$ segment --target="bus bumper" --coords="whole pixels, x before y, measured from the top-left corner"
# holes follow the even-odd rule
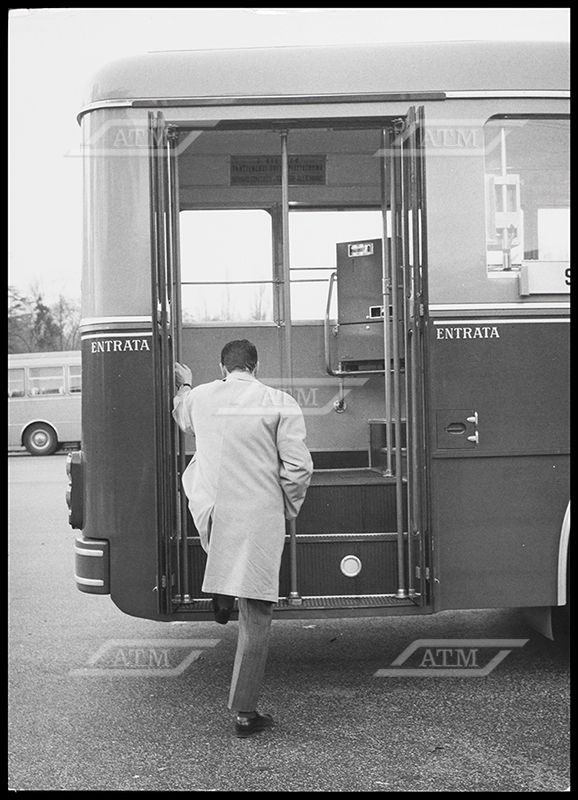
[[[77,587],[81,592],[99,594],[110,594],[109,549],[109,542],[105,540],[87,539],[79,535],[75,541],[75,579]]]

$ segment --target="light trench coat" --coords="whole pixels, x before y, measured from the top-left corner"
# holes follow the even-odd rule
[[[264,385],[248,372],[234,371],[224,379],[200,385],[188,391],[181,388],[174,399],[173,417],[182,430],[196,436],[196,452],[183,474],[182,481],[194,522],[207,555],[202,591],[211,594],[220,594],[278,602],[279,570],[285,539],[285,520],[296,517],[304,500],[313,470],[311,456],[305,444],[306,431],[302,412],[296,401],[287,393]]]

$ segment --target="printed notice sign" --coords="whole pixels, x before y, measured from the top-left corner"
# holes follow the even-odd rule
[[[230,186],[281,186],[282,162],[280,155],[259,155],[257,156],[231,156],[230,165]],[[288,183],[295,186],[316,185],[326,185],[326,157],[322,155],[293,155],[288,157]]]

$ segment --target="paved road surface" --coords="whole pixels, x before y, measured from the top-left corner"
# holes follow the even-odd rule
[[[444,613],[433,617],[275,621],[262,708],[276,717],[277,727],[249,740],[236,740],[226,702],[236,636],[236,622],[223,627],[211,622],[171,624],[131,618],[118,611],[107,597],[82,594],[73,586],[73,531],[67,526],[65,456],[35,457],[25,455],[9,457],[10,530],[9,787],[14,790],[297,791],[565,791],[569,784],[569,668],[567,651],[533,634],[514,611]],[[417,639],[529,639],[483,677],[375,677]]]

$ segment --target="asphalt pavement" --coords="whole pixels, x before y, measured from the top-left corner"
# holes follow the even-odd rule
[[[245,740],[237,740],[226,704],[237,631],[236,621],[222,627],[212,622],[162,623],[125,616],[107,597],[79,593],[74,584],[73,532],[67,525],[65,456],[35,457],[9,456],[9,786],[10,790],[265,791],[566,791],[569,785],[569,654],[565,643],[552,643],[531,631],[516,610],[448,612],[430,616],[275,621],[261,709],[275,716],[276,727]],[[391,674],[394,662],[416,640],[518,641],[492,669],[445,675]]]

